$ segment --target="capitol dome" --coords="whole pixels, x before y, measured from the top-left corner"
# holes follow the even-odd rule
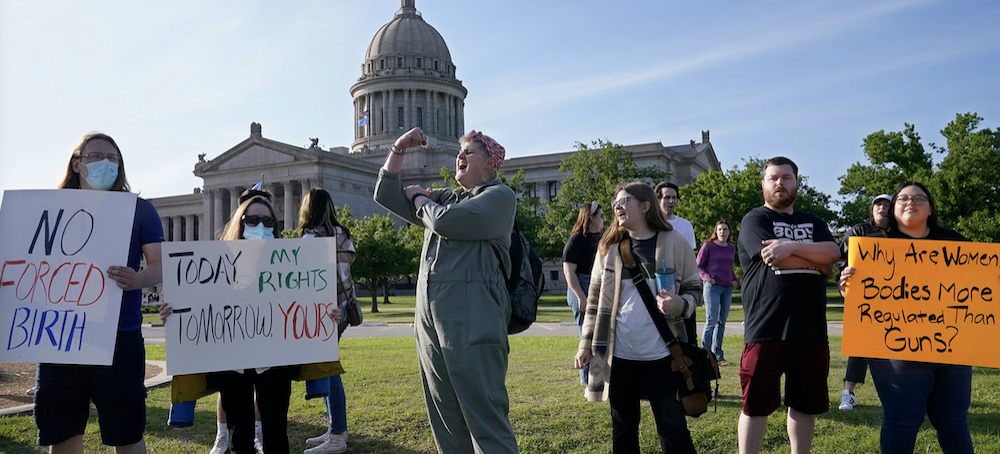
[[[449,50],[444,40],[438,31],[424,20],[414,4],[414,0],[402,0],[402,6],[395,14],[393,19],[376,32],[367,50],[362,72],[363,76],[395,73],[399,71],[415,72],[443,77],[454,77],[455,73]]]
[[[355,156],[375,162],[383,161],[387,150],[401,134],[413,127],[420,127],[429,137],[427,146],[413,152],[414,156],[407,161],[417,168],[411,172],[426,173],[426,182],[438,179],[441,166],[453,165],[464,128],[464,109],[467,90],[456,76],[456,70],[449,50],[442,35],[424,19],[415,7],[414,0],[401,0],[401,7],[389,22],[379,28],[369,44],[359,79],[350,89],[354,104],[354,140],[350,147]]]

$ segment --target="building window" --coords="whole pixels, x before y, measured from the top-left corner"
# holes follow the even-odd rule
[[[550,281],[554,283],[559,281],[558,276],[559,278],[559,272],[555,270],[551,270],[553,271],[550,271]]]
[[[383,70],[385,69],[385,61],[386,60],[382,59],[380,61],[380,69]]]
[[[561,186],[561,181],[548,181],[548,194],[549,200],[554,200],[557,195],[559,190]]]
[[[401,57],[397,57],[397,67],[400,68],[403,66],[403,60]]]
[[[385,131],[384,118],[385,114],[384,111],[385,110],[380,108],[379,113],[379,127],[381,131]]]
[[[397,115],[398,125],[398,129],[403,130],[404,128],[404,108],[402,107],[398,107]]]
[[[420,58],[416,58],[416,67],[418,68],[422,68],[422,59]]]
[[[434,132],[436,133],[440,133],[440,123],[441,125],[440,116],[441,114],[440,109],[435,109],[435,113],[434,117],[435,119]]]
[[[200,232],[200,220],[199,216],[194,216],[193,219],[193,238],[194,242],[199,240]]]
[[[167,219],[167,227],[168,231],[164,233],[166,233],[166,241],[175,241],[174,238],[175,224],[174,219],[171,217]]]
[[[438,61],[434,61],[433,65],[434,69],[434,71],[438,71]]]
[[[530,198],[537,198],[538,196],[538,190],[537,186],[539,186],[535,183],[528,183],[526,184],[527,188],[527,196]]]
[[[416,126],[422,128],[423,128],[423,124],[422,107],[417,107],[416,110]]]

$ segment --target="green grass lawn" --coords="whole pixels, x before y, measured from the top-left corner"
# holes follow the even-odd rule
[[[389,305],[384,304],[381,296],[378,300],[379,313],[370,313],[371,299],[362,297],[361,301],[364,312],[364,321],[371,323],[381,322],[392,323],[412,323],[414,318],[415,296],[391,296]],[[541,297],[536,322],[551,323],[569,322],[574,320],[572,312],[568,305],[565,294],[546,294]],[[843,321],[843,299],[836,289],[827,289],[827,301],[828,305],[826,313],[827,321]],[[742,322],[744,318],[741,296],[738,290],[733,294],[733,304],[727,321],[734,322]],[[697,309],[696,316],[698,321],[705,321],[704,306]],[[160,323],[156,317],[156,323]]]
[[[611,453],[610,415],[607,403],[586,403],[571,363],[578,342],[574,336],[549,337],[512,337],[507,384],[510,395],[510,416],[522,453]],[[350,453],[436,453],[429,429],[419,381],[412,338],[344,339],[341,344],[348,401]],[[857,388],[861,405],[851,413],[837,410],[846,360],[839,355],[840,338],[831,336],[831,368],[828,380],[831,410],[818,418],[813,453],[877,453],[881,409],[872,384]],[[173,430],[165,425],[169,406],[169,387],[149,391],[146,437],[150,453],[204,454],[211,448],[215,433],[215,397],[208,397],[198,402],[194,427]],[[732,453],[737,451],[737,420],[740,410],[738,368],[732,365],[723,367],[717,410],[687,421],[699,453]],[[977,452],[1000,452],[1000,370],[975,367],[969,423]],[[326,423],[322,402],[303,399],[304,385],[296,381],[289,416],[289,434],[292,452],[305,450],[304,439],[324,432]],[[15,454],[47,452],[34,445],[35,428],[30,416],[0,419],[0,452]],[[762,453],[787,453],[789,449],[783,412],[770,416]],[[644,404],[641,438],[642,452],[659,452],[650,409]],[[85,434],[86,452],[111,453],[110,449],[100,445],[96,416],[92,415]],[[917,452],[940,453],[933,429],[926,422],[917,439]],[[743,338],[736,336],[726,336],[725,348],[731,358],[737,358]],[[163,346],[147,346],[150,359],[163,358]]]

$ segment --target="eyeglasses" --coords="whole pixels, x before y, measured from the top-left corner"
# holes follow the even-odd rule
[[[626,196],[612,201],[612,207],[617,208],[626,205],[629,201],[637,199],[634,197],[630,196]]]
[[[912,201],[913,205],[924,205],[928,200],[927,196],[921,195],[907,196],[909,195],[898,195],[896,198],[896,202],[901,204],[905,204]]]
[[[94,152],[86,153],[76,156],[84,163],[91,163],[96,162],[107,159],[109,162],[116,163],[120,163],[120,157],[116,154],[105,154]]]
[[[248,226],[254,226],[263,223],[264,226],[268,228],[273,228],[275,224],[276,220],[273,216],[269,216],[244,215],[242,218],[243,223]]]

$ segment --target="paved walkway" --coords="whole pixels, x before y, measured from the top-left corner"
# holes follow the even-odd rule
[[[397,337],[410,337],[414,336],[412,324],[365,323],[360,326],[348,328],[345,332],[344,338]],[[564,322],[562,323],[534,323],[525,331],[514,336],[578,336],[576,322]],[[142,332],[146,345],[165,344],[164,330],[163,326],[153,325],[142,325]],[[151,361],[146,362],[161,368],[160,374],[145,381],[145,386],[149,389],[168,385],[173,377],[166,373],[166,361]],[[23,405],[0,410],[0,417],[31,414],[33,410],[33,404]],[[726,335],[744,335],[744,329],[741,323],[734,322],[726,324]],[[843,326],[842,322],[828,323],[828,334],[835,335],[841,335],[843,331]],[[697,323],[697,332],[703,332],[704,323]]]

